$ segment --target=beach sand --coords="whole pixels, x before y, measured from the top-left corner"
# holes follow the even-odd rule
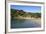
[[[32,21],[37,23],[40,24],[41,24],[41,18],[35,18],[27,17],[23,17],[19,16],[21,17],[16,17],[16,19],[28,19],[32,20]]]

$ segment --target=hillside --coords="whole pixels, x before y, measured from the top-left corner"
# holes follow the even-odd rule
[[[41,18],[41,13],[36,13],[26,12],[22,10],[15,9],[11,9],[11,18],[12,18],[16,17],[14,18],[19,17],[28,17],[33,18],[31,17],[36,18]]]

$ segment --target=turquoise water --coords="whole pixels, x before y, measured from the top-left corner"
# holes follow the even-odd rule
[[[35,22],[34,22],[30,19],[12,19],[11,22],[11,28],[34,28],[41,27],[41,24],[39,24]]]

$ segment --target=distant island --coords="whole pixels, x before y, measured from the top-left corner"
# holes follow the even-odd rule
[[[38,13],[26,12],[24,10],[12,9],[11,10],[11,19],[16,19],[14,18],[21,19],[29,19],[32,18],[30,19],[35,18],[41,18],[41,13]],[[35,12],[35,11],[34,10],[34,12]]]

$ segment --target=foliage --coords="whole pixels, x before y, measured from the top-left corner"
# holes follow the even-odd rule
[[[28,13],[22,10],[12,9],[11,10],[11,18],[22,16],[23,17],[29,17],[27,16],[37,18],[41,18],[41,13],[32,13],[28,12]]]

